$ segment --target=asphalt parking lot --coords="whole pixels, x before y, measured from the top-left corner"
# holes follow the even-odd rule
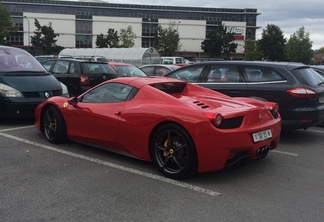
[[[278,149],[270,152],[265,159],[246,162],[244,166],[235,169],[229,168],[216,172],[198,175],[182,181],[176,181],[164,178],[152,164],[73,142],[57,145],[50,144],[45,138],[33,125],[33,121],[28,120],[20,122],[6,121],[0,123],[0,196],[0,221],[10,221],[14,222],[25,221],[88,221],[250,221],[324,221],[324,128],[316,127],[304,130],[282,132],[281,139]]]

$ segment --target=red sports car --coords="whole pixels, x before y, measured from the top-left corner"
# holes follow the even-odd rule
[[[276,103],[267,102],[246,98],[233,98],[211,90],[186,82],[170,78],[153,76],[155,77],[129,77],[113,79],[100,84],[77,97],[70,98],[52,97],[38,106],[35,112],[36,118],[36,127],[45,133],[47,139],[53,143],[63,142],[68,139],[100,148],[111,150],[148,161],[152,161],[165,176],[175,179],[187,177],[197,172],[205,172],[218,170],[235,163],[244,158],[258,159],[266,156],[268,151],[277,147],[279,141],[281,128],[281,120]]]

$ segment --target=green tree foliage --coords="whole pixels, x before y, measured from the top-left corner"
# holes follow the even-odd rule
[[[175,28],[175,23],[170,23],[168,27],[169,28],[163,28],[160,24],[154,37],[154,47],[163,55],[170,56],[174,56],[179,50],[181,46],[179,42],[180,42],[179,34],[177,30]]]
[[[101,33],[102,34],[97,35],[96,42],[96,46],[99,48],[118,48],[119,46],[119,42],[118,31],[117,31],[114,29],[109,28],[106,36]]]
[[[228,56],[231,52],[236,52],[237,47],[237,43],[234,42],[235,38],[233,33],[226,32],[226,28],[222,25],[219,25],[215,31],[211,31],[207,33],[206,38],[201,44],[201,49],[205,51],[203,52],[209,53],[210,57],[218,57],[223,53]]]
[[[107,39],[102,33],[98,35],[97,34],[96,42],[96,46],[99,48],[108,48]]]
[[[286,40],[284,37],[283,33],[279,27],[273,24],[268,24],[264,30],[263,30],[261,39],[259,40],[259,44],[260,50],[263,55],[263,59],[271,61],[284,61],[285,59],[285,48]]]
[[[60,35],[55,33],[54,32],[51,22],[47,25],[41,26],[38,20],[36,18],[34,23],[36,28],[36,31],[34,32],[34,36],[31,36],[31,44],[42,49],[43,53],[46,54],[52,54],[56,53],[57,49],[56,41],[58,40],[54,39]]]
[[[287,43],[286,49],[287,51],[287,58],[289,61],[296,62],[300,62],[306,64],[310,64],[311,60],[313,56],[312,43],[312,41],[310,41],[309,33],[305,32],[305,28],[301,27],[300,29],[291,35]]]
[[[0,44],[6,44],[5,40],[8,35],[10,32],[15,30],[12,24],[10,16],[10,12],[7,8],[3,7],[1,1],[0,4]]]
[[[258,42],[250,39],[247,39],[245,42],[245,51],[244,60],[251,61],[262,60],[262,55],[260,51]]]
[[[316,53],[323,54],[324,54],[324,47],[322,47],[318,49]]]
[[[118,48],[119,46],[119,42],[118,31],[117,31],[114,29],[108,29],[107,36],[107,44],[109,48]]]
[[[125,48],[130,48],[134,46],[135,45],[135,41],[136,35],[133,31],[131,26],[129,26],[125,29],[120,29],[120,33],[119,37],[120,43],[120,47]]]

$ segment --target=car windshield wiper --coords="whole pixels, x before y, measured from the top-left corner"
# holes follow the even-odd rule
[[[318,86],[323,85],[324,85],[324,82],[320,82],[318,85]]]

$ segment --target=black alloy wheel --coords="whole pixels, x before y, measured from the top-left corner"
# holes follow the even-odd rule
[[[67,140],[66,129],[66,125],[63,117],[59,110],[54,106],[50,105],[52,106],[47,107],[45,111],[43,116],[44,130],[47,140],[52,143],[61,143]]]
[[[166,124],[157,129],[151,141],[151,157],[153,162],[157,167],[163,175],[173,179],[181,179],[189,176],[197,172],[197,156],[195,146],[189,134],[181,127],[175,124]]]

